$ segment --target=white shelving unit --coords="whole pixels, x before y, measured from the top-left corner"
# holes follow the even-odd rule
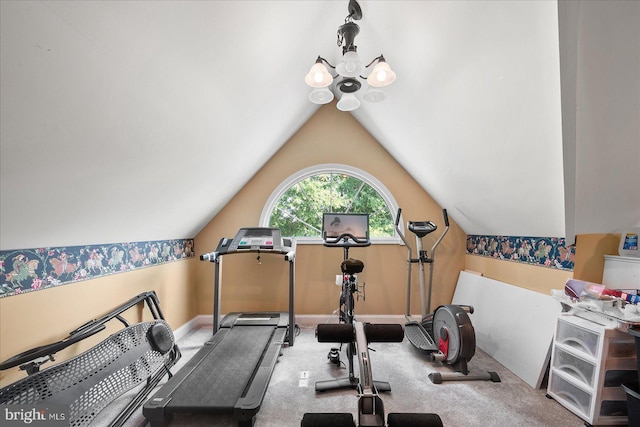
[[[628,334],[573,315],[561,315],[557,321],[552,354],[547,394],[591,425],[624,425],[628,424],[627,411],[627,396],[620,384],[638,379],[634,337]]]

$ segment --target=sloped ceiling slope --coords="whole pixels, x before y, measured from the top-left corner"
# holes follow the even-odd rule
[[[319,108],[310,102],[303,78],[318,54],[335,64],[341,58],[335,34],[347,14],[347,1],[67,1],[0,1],[0,112],[1,174],[0,249],[10,249],[193,237],[263,165]],[[555,2],[509,2],[361,1],[363,15],[356,43],[364,60],[383,54],[399,76],[382,104],[364,104],[353,115],[453,217],[468,234],[563,236],[564,228],[557,10]]]

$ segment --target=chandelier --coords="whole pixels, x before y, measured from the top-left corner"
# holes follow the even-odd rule
[[[336,107],[342,111],[352,111],[358,108],[361,103],[359,96],[367,102],[378,102],[384,100],[386,96],[382,88],[392,83],[396,77],[382,55],[375,58],[366,66],[361,62],[355,44],[355,38],[360,30],[358,25],[352,21],[362,19],[362,12],[357,0],[350,0],[348,7],[349,14],[345,19],[345,23],[338,28],[337,35],[337,45],[342,48],[342,60],[335,66],[331,65],[327,60],[319,56],[305,77],[305,83],[314,89],[309,96],[310,101],[316,104],[327,104],[335,98],[330,86],[335,82],[335,88],[341,95]],[[367,77],[361,75],[375,63],[376,64]],[[330,73],[326,66],[330,67],[336,74],[335,76]]]

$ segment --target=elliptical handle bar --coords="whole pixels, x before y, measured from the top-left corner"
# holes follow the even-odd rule
[[[398,208],[398,209],[395,221],[395,229],[397,233],[408,249],[409,253],[409,257],[411,260],[411,247],[406,239],[404,234],[400,228],[399,226],[402,208]]]
[[[443,232],[433,245],[431,249],[431,258],[434,258],[434,253],[437,247],[447,233],[449,228],[449,223],[447,211],[446,209],[443,209],[443,215],[445,223],[445,228]]]
[[[397,228],[399,224],[401,213],[402,209],[400,208],[398,208],[398,209],[395,221],[395,227]]]

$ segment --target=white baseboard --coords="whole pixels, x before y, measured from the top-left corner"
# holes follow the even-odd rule
[[[198,315],[181,326],[174,331],[175,340],[179,340],[192,331],[202,327],[213,326],[213,315]],[[315,314],[311,315],[295,315],[295,323],[302,327],[314,327],[319,324],[330,323],[338,323],[338,318],[336,314]],[[363,322],[388,324],[388,323],[405,325],[406,320],[404,315],[356,315],[356,320]]]
[[[326,314],[324,315],[319,314],[315,315],[296,315],[295,318],[297,324],[304,327],[308,327],[326,323],[338,323],[338,317],[334,314]],[[356,321],[366,322],[369,323],[396,324],[405,325],[406,320],[404,315],[356,315]]]
[[[176,341],[180,340],[185,336],[192,331],[202,327],[209,326],[213,326],[213,315],[198,315],[190,320],[186,323],[181,326],[174,331],[174,336]]]

